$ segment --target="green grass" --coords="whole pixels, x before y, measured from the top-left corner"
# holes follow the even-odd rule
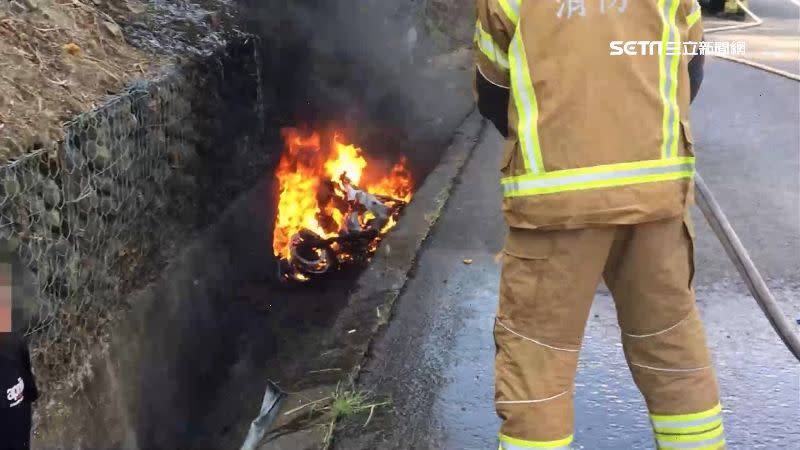
[[[335,426],[337,422],[341,419],[354,416],[369,410],[369,414],[362,428],[366,428],[372,418],[376,408],[390,405],[391,401],[375,402],[370,394],[364,391],[348,390],[343,390],[338,385],[336,390],[332,395],[329,405],[322,409],[327,410],[329,420],[328,429],[323,442],[325,449],[328,449],[331,443]]]
[[[293,415],[305,409],[310,417],[320,414],[325,418],[327,431],[323,440],[323,449],[328,449],[331,443],[335,426],[339,420],[355,416],[359,414],[368,412],[368,416],[362,427],[365,428],[370,422],[377,408],[390,405],[392,401],[376,401],[370,393],[364,391],[343,389],[339,384],[330,396],[309,402],[284,413],[284,415]]]
[[[373,406],[368,404],[369,396],[366,392],[350,391],[341,391],[335,394],[329,408],[329,414],[332,420],[336,420],[345,417],[349,417],[371,408]]]

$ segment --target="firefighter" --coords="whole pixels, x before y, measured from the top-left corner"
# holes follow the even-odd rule
[[[574,378],[585,325],[597,286],[602,278],[614,297],[625,357],[649,410],[657,449],[725,449],[718,386],[693,292],[693,231],[688,212],[693,196],[694,156],[688,109],[702,79],[702,56],[693,56],[703,35],[698,0],[478,0],[476,91],[479,109],[506,137],[501,166],[502,209],[509,228],[504,246],[499,301],[494,331],[496,350],[496,410],[501,419],[500,449],[568,449],[573,441]],[[628,51],[612,56],[615,45]]]
[[[745,12],[742,6],[747,7],[747,0],[725,0],[724,11],[721,17],[731,19],[733,20],[744,21],[746,18]]]

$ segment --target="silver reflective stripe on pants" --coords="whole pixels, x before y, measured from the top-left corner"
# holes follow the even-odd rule
[[[717,444],[722,445],[725,439],[724,433],[718,436],[710,439],[692,442],[681,442],[669,441],[657,438],[659,448],[672,449],[672,448],[685,449],[707,448],[710,446]]]
[[[697,419],[690,421],[653,421],[653,426],[657,432],[661,429],[667,428],[672,429],[686,428],[699,426],[712,423],[721,419],[722,417],[720,412],[714,415],[706,418]]]
[[[513,444],[506,442],[500,442],[500,450],[534,450],[538,449],[545,450],[569,450],[572,448],[568,445],[564,446],[552,447],[537,447],[521,446]]]

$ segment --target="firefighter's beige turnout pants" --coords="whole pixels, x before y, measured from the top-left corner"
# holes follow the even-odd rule
[[[504,249],[499,306],[495,325],[496,359],[496,408],[502,420],[500,448],[504,450],[539,448],[568,449],[573,439],[573,390],[579,350],[591,304],[601,277],[612,292],[617,310],[625,356],[636,383],[646,399],[658,449],[692,449],[715,450],[725,448],[717,384],[691,286],[693,275],[693,230],[688,216],[641,224],[553,231],[510,229]]]

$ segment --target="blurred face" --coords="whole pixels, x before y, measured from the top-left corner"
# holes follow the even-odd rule
[[[12,300],[11,295],[12,291],[11,268],[10,264],[6,263],[0,263],[0,332],[10,332],[12,328],[11,318],[12,316]]]

